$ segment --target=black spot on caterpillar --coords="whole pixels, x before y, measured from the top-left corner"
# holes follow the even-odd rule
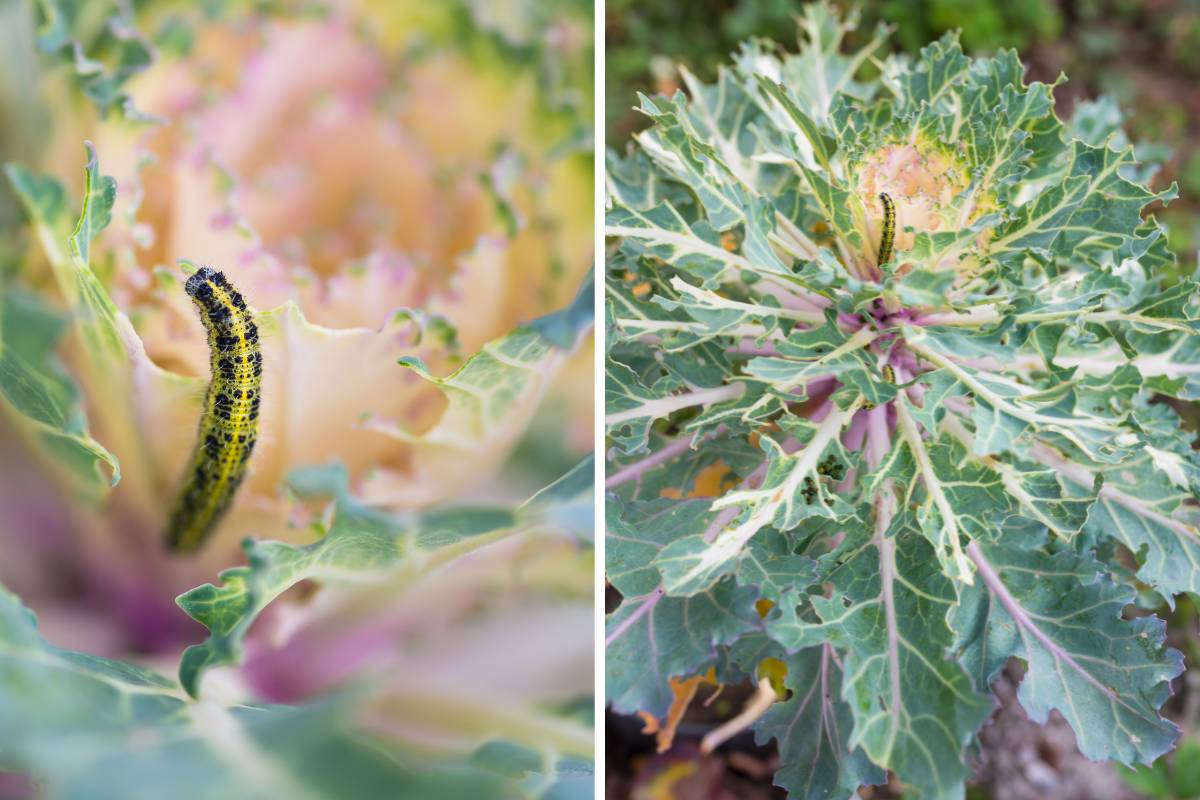
[[[186,280],[185,289],[199,310],[201,320],[207,332],[210,351],[211,380],[205,398],[196,444],[184,474],[184,482],[171,515],[166,537],[169,548],[182,551],[195,550],[216,526],[232,500],[245,474],[247,463],[257,437],[257,420],[261,395],[262,356],[258,344],[258,330],[242,296],[219,271],[204,266]]]
[[[881,192],[879,196],[884,211],[883,226],[878,255],[877,264],[881,266],[889,262],[892,258],[895,235],[896,219],[895,205],[889,195]]]

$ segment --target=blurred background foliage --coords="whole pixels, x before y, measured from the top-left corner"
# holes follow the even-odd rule
[[[1059,116],[1069,117],[1076,104],[1108,95],[1124,113],[1126,131],[1145,159],[1163,162],[1151,183],[1158,190],[1177,180],[1181,196],[1167,207],[1150,209],[1166,226],[1183,275],[1195,272],[1200,236],[1200,0],[832,0],[843,11],[858,10],[859,25],[846,46],[862,46],[879,24],[892,27],[892,50],[912,54],[947,31],[959,30],[963,46],[972,55],[986,55],[1003,48],[1016,48],[1027,67],[1026,79],[1053,83],[1065,74],[1054,90]],[[1055,716],[1045,728],[1031,724],[1012,700],[1021,668],[1010,669],[995,688],[1008,702],[985,730],[970,799],[1101,798],[1200,798],[1200,617],[1197,598],[1181,597],[1175,608],[1154,609],[1168,624],[1170,644],[1184,652],[1190,667],[1166,710],[1186,730],[1177,753],[1134,771],[1089,763],[1076,752],[1070,730]],[[606,147],[621,151],[648,121],[634,110],[637,92],[670,94],[680,88],[679,64],[709,82],[745,38],[764,38],[795,51],[800,0],[606,0]],[[608,715],[609,798],[783,798],[785,793],[770,785],[776,755],[746,738],[717,753],[702,755],[696,750],[700,735],[737,712],[750,691],[748,686],[726,688],[684,720],[672,749],[654,756],[651,738],[639,734],[639,720]],[[904,797],[903,788],[895,785],[862,789],[861,797],[875,799]],[[1192,432],[1200,427],[1200,409],[1177,406]]]

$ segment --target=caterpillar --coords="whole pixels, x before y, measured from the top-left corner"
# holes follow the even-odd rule
[[[880,193],[879,197],[884,210],[883,227],[878,255],[877,264],[881,266],[889,262],[893,255],[896,224],[895,204],[887,193]]]
[[[894,368],[889,364],[883,366],[882,371],[884,380],[886,383],[893,384],[896,382]]]
[[[216,526],[227,509],[243,478],[257,437],[262,377],[262,362],[257,329],[243,297],[227,280],[222,272],[206,267],[202,267],[187,279],[184,289],[197,307],[207,334],[210,356],[211,380],[206,393],[196,443],[184,474],[183,485],[173,508],[166,535],[167,547],[181,551],[195,550]]]

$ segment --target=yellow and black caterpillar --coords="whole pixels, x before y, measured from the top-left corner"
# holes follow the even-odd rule
[[[186,280],[185,290],[199,309],[201,320],[207,332],[210,355],[211,379],[206,395],[196,444],[184,475],[184,483],[171,516],[166,538],[169,547],[178,550],[195,550],[214,528],[229,505],[246,472],[247,464],[257,437],[262,378],[262,362],[257,327],[243,297],[219,271],[204,266]]]
[[[880,267],[892,260],[896,226],[896,213],[894,203],[888,194],[881,192],[879,196],[884,212],[883,225],[877,262]]]

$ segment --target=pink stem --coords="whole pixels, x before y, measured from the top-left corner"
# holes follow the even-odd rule
[[[963,397],[949,397],[942,400],[947,409],[961,416],[971,416],[971,407],[969,401]]]
[[[663,587],[658,587],[646,596],[640,607],[627,617],[606,637],[605,642],[606,647],[621,636],[624,632],[638,621],[641,617],[650,612],[665,593]]]
[[[861,449],[864,441],[867,429],[866,422],[868,412],[859,410],[861,411],[856,412],[843,435],[842,441],[845,448],[851,451],[857,451]]]
[[[899,636],[894,593],[895,571],[895,540],[886,534],[894,516],[896,503],[889,478],[876,499],[875,540],[879,555],[881,580],[881,598],[884,610],[887,635],[890,694],[889,712],[893,719],[893,725],[898,724],[902,710],[901,681],[899,657]]]
[[[643,473],[657,466],[686,451],[699,442],[700,434],[689,436],[683,436],[669,443],[658,451],[634,463],[627,465],[608,477],[605,482],[605,489],[612,489],[638,477]],[[724,432],[726,426],[720,425],[711,435],[718,435]]]
[[[827,399],[809,416],[810,421],[817,423],[821,422],[826,417],[827,417],[834,407],[833,402]]]
[[[868,466],[873,469],[881,463],[890,449],[891,445],[887,414],[888,410],[888,403],[876,407],[867,412],[867,426],[868,430],[866,456]]]
[[[801,294],[769,282],[762,282],[761,286],[764,293],[772,296],[779,300],[783,307],[795,310],[816,311],[822,311],[830,305],[831,301],[819,294],[805,293]]]
[[[796,387],[791,390],[792,393],[804,392],[810,399],[818,396],[831,394],[837,386],[837,378],[832,375],[825,375],[811,378],[810,378],[807,383]]]
[[[720,511],[705,531],[703,535],[705,543],[710,543],[715,539],[716,535],[734,520],[742,510],[739,506],[730,506]]]
[[[995,569],[983,554],[976,541],[971,541],[966,548],[966,554],[974,562],[985,585],[1009,614],[1017,625],[1029,631],[1056,659],[1060,659],[1075,670],[1086,680],[1111,700],[1117,700],[1116,692],[1098,680],[1078,663],[1070,653],[1066,651],[1044,633],[1012,595]],[[1033,654],[1027,653],[1027,658],[1031,659]]]

